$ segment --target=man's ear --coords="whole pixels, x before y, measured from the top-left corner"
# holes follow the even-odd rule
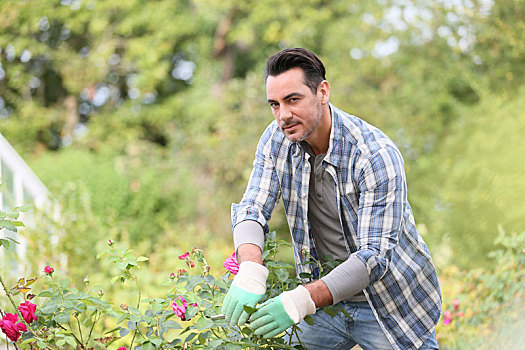
[[[317,91],[318,95],[321,99],[321,102],[323,105],[328,103],[329,102],[330,92],[330,86],[328,82],[329,81],[323,80],[320,84]]]

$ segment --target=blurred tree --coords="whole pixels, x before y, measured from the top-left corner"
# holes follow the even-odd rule
[[[479,0],[450,1],[404,0],[380,1],[270,0],[175,0],[143,1],[91,0],[13,1],[0,2],[0,128],[24,155],[69,147],[73,150],[33,161],[41,177],[61,183],[74,178],[86,184],[93,195],[93,213],[101,216],[108,207],[129,230],[133,240],[162,235],[162,229],[191,225],[199,232],[220,232],[220,237],[229,237],[229,205],[238,201],[246,184],[258,137],[272,117],[265,100],[263,69],[266,58],[282,48],[301,46],[317,52],[327,66],[333,103],[382,129],[399,145],[406,160],[410,199],[419,222],[427,227],[436,245],[449,230],[435,223],[444,219],[436,208],[450,208],[454,200],[448,193],[453,183],[443,180],[443,157],[450,151],[448,139],[466,140],[470,134],[462,125],[472,125],[482,107],[506,94],[515,95],[523,81],[523,0],[494,2]],[[87,170],[65,172],[53,168],[57,165],[97,170],[96,174]],[[491,224],[477,227],[476,235],[495,233]],[[276,226],[286,232],[286,222],[276,213]],[[461,214],[465,204],[455,203],[454,211]],[[115,192],[104,198],[110,187]]]

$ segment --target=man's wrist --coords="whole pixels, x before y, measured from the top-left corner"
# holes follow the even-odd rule
[[[259,246],[254,244],[249,243],[245,243],[238,247],[236,254],[237,258],[239,264],[250,261],[263,265],[262,252]]]
[[[316,280],[316,281],[306,284],[304,287],[308,290],[315,305],[318,308],[325,306],[332,305],[333,301],[333,297],[329,289],[325,283],[321,280]]]

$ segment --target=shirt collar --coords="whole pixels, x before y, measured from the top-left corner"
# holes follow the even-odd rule
[[[336,107],[329,103],[331,118],[331,126],[329,147],[324,159],[326,161],[339,169],[344,147],[344,138],[342,128],[342,122],[340,112]],[[300,156],[303,154],[309,154],[308,150],[309,146],[306,141],[299,142],[292,144],[292,151],[295,156]]]
[[[341,117],[337,108],[330,103],[329,105],[331,113],[331,128],[329,146],[328,150],[324,159],[326,161],[339,169],[344,147],[344,136],[342,130],[342,122]]]

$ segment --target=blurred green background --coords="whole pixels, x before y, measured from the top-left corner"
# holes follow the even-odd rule
[[[418,225],[439,269],[452,265],[465,269],[494,266],[487,253],[497,248],[498,228],[510,233],[523,231],[525,183],[521,178],[525,170],[525,77],[525,0],[389,1],[257,0],[127,0],[77,0],[21,1],[3,0],[0,5],[0,130],[52,192],[64,211],[59,221],[43,216],[29,239],[35,270],[45,261],[65,264],[69,274],[80,283],[88,271],[101,271],[94,257],[109,238],[122,242],[151,257],[149,278],[155,279],[155,273],[176,268],[176,255],[197,245],[206,252],[211,263],[218,267],[232,250],[230,204],[240,200],[249,175],[258,138],[272,117],[265,100],[263,69],[266,58],[284,47],[305,47],[317,53],[326,65],[332,103],[382,129],[396,142],[405,157],[410,200]],[[271,229],[288,238],[282,207],[275,210]],[[59,233],[58,245],[49,244],[48,236]]]

